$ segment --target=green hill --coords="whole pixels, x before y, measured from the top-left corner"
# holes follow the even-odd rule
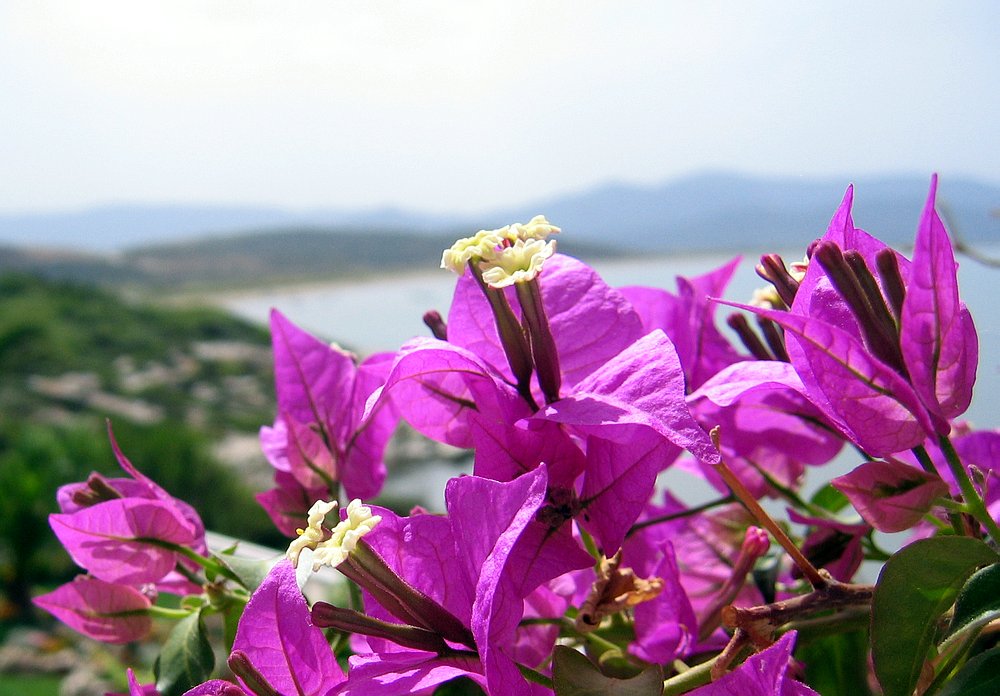
[[[30,618],[27,596],[33,583],[58,583],[77,572],[48,529],[46,514],[56,511],[55,490],[61,484],[84,479],[92,471],[121,476],[108,443],[105,419],[109,419],[125,454],[142,470],[174,494],[196,506],[209,529],[275,546],[284,543],[251,495],[266,486],[271,473],[255,444],[257,429],[274,418],[270,340],[266,331],[215,309],[163,307],[132,301],[93,287],[10,273],[0,275],[0,598],[0,614]]]
[[[430,236],[389,230],[350,228],[282,228],[203,238],[198,240],[135,248],[121,254],[100,254],[47,249],[0,247],[0,271],[17,271],[35,273],[51,279],[71,280],[142,292],[165,292],[251,287],[308,281],[323,281],[359,278],[433,268],[439,265],[442,251],[454,242],[456,234]],[[583,259],[606,258],[623,255],[607,248],[571,239],[559,239],[560,250]]]

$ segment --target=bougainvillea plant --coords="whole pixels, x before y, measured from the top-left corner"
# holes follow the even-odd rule
[[[34,601],[81,633],[112,644],[142,640],[160,619],[176,621],[157,659],[153,684],[128,673],[130,694],[377,695],[414,694],[798,695],[819,693],[984,694],[1000,691],[999,431],[975,431],[960,419],[971,402],[978,357],[977,332],[959,293],[952,245],[936,210],[934,178],[910,259],[856,227],[851,218],[852,189],[801,263],[766,254],[756,269],[768,285],[746,304],[721,299],[737,261],[697,278],[678,278],[678,293],[643,287],[612,288],[584,262],[556,253],[555,228],[543,216],[460,240],[443,254],[442,266],[458,276],[449,315],[426,314],[429,335],[363,360],[312,337],[275,310],[271,315],[278,408],[275,423],[261,430],[262,449],[274,468],[275,487],[257,498],[290,541],[286,555],[257,563],[240,558],[239,549],[209,550],[198,514],[145,477],[114,445],[124,478],[92,477],[61,489],[51,527],[85,575]],[[447,482],[443,514],[414,509],[405,514],[363,502],[378,495],[386,477],[383,454],[400,421],[428,438],[473,452],[473,472]],[[718,489],[718,498],[691,506],[657,480],[670,467],[682,467]],[[306,599],[301,588],[311,572],[336,567],[349,589],[336,600]],[[802,486],[807,466],[815,477],[844,449],[857,466],[806,496]],[[884,551],[875,532],[905,532],[895,553]],[[882,564],[874,585],[855,580],[865,560]],[[719,307],[736,308],[724,332],[715,325]]]

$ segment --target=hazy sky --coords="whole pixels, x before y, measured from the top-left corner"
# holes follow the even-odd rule
[[[973,176],[1000,183],[1000,2],[962,2],[555,2],[507,0],[500,2],[305,2],[0,0],[0,211],[68,209],[114,201],[256,203],[294,208],[393,204],[436,211],[473,211],[580,189],[612,179],[653,184],[708,168],[771,174],[857,176],[881,172]]]

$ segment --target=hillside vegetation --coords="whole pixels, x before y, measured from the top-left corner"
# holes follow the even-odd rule
[[[302,282],[347,280],[433,268],[439,265],[442,251],[453,243],[457,235],[422,235],[382,230],[308,228],[304,229],[279,229],[209,237],[197,240],[136,248],[120,254],[99,254],[31,248],[0,248],[0,271],[28,272],[59,280],[71,280],[144,293],[179,292],[269,286]],[[560,239],[560,250],[585,259],[621,255],[601,246]]]
[[[256,446],[256,430],[274,417],[270,346],[267,331],[218,311],[201,308],[171,309],[126,301],[104,290],[20,274],[0,274],[0,595],[0,615],[25,617],[31,585],[66,580],[77,571],[48,529],[46,515],[56,511],[55,492],[59,485],[84,479],[91,471],[121,476],[108,442],[106,419],[110,421],[121,447],[134,464],[172,493],[193,503],[210,529],[272,545],[284,543],[251,495],[268,484],[269,472]]]

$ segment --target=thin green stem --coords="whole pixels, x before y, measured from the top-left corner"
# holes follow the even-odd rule
[[[733,493],[748,510],[760,526],[767,530],[789,555],[811,585],[818,591],[828,585],[828,577],[824,577],[806,557],[785,532],[764,509],[727,465],[720,455],[719,463],[713,466]],[[717,425],[710,432],[713,443],[721,453],[720,436],[720,429]]]
[[[581,637],[593,646],[599,648],[604,652],[610,651],[623,652],[622,647],[602,637],[596,633],[584,633]]]
[[[805,511],[812,516],[824,519],[832,519],[835,517],[827,510],[811,503],[801,498],[795,491],[779,482],[767,471],[755,463],[751,461],[753,467],[765,480],[767,484],[773,488],[794,506]]]
[[[951,471],[958,484],[965,503],[968,507],[971,515],[983,525],[989,535],[995,542],[1000,543],[1000,527],[992,518],[987,510],[983,501],[968,475],[968,474],[950,440],[947,436],[939,436],[939,444]]]
[[[146,543],[176,552],[210,572],[220,575],[244,587],[246,586],[235,573],[214,559],[199,554],[189,547],[177,544],[160,539],[140,537],[134,541]]]
[[[689,669],[666,680],[663,685],[662,696],[674,696],[685,693],[695,688],[709,683],[713,666],[718,658],[716,657]]]
[[[918,445],[911,450],[923,469],[927,472],[936,476],[939,475],[931,457],[923,445]],[[965,526],[961,518],[960,514],[948,508],[948,514],[949,522],[955,534],[961,536],[965,536]]]
[[[173,620],[178,620],[186,618],[193,612],[181,609],[173,609],[154,605],[147,608],[145,612],[152,616],[160,618],[165,618]]]
[[[918,445],[911,450],[921,466],[926,472],[937,475],[937,472],[932,459],[923,445]]]
[[[942,497],[935,500],[934,504],[944,508],[948,511],[959,514],[969,514],[971,511],[968,505],[963,502],[958,501],[948,497]]]

